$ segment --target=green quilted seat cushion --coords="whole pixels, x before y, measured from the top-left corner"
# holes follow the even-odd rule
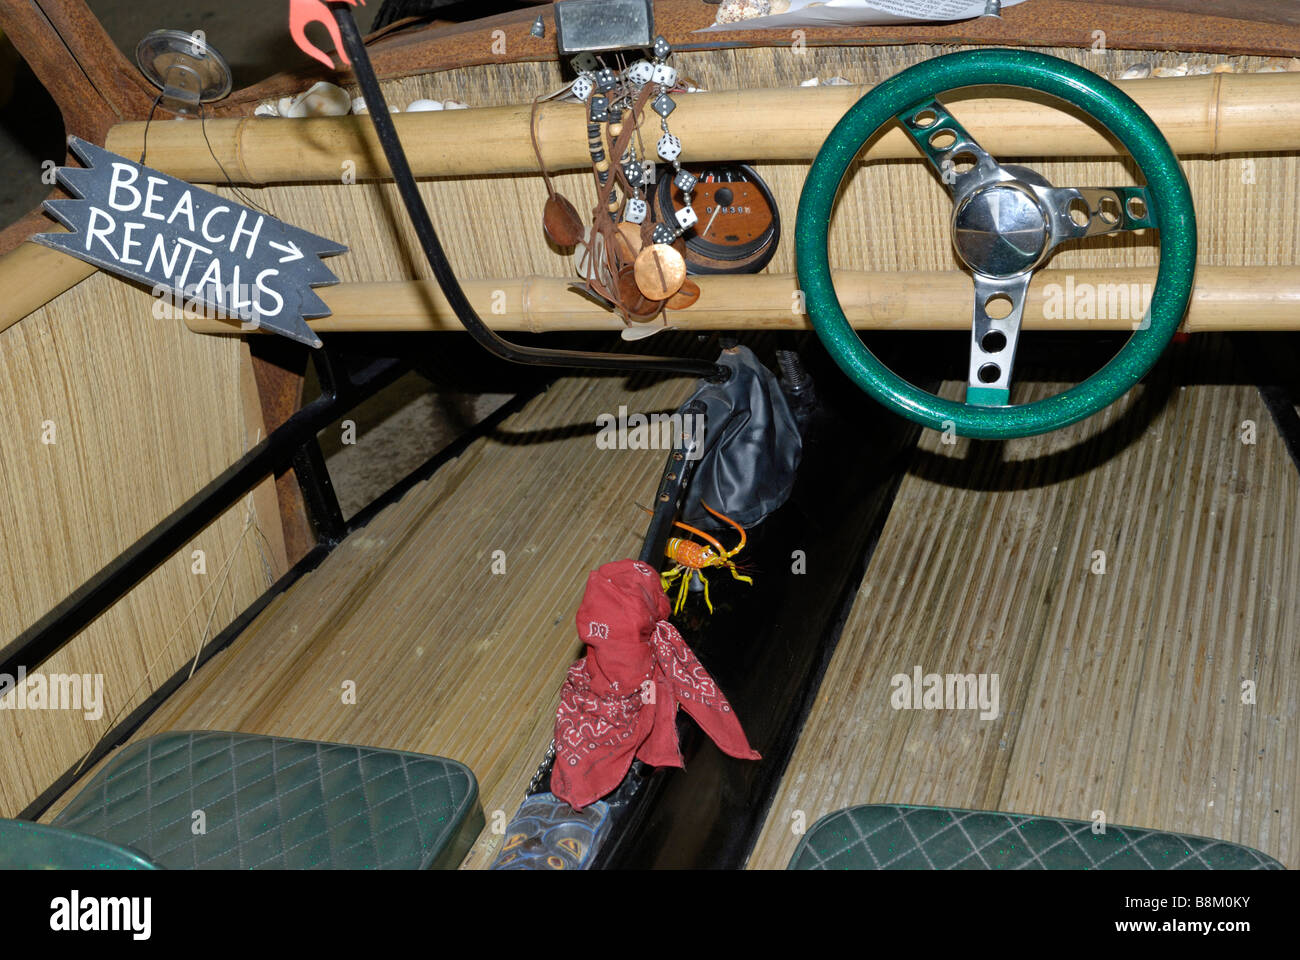
[[[137,851],[114,844],[101,838],[80,834],[73,831],[29,821],[0,819],[0,870],[32,869],[125,870],[148,870],[158,868]]]
[[[417,868],[456,867],[483,825],[475,778],[468,768],[452,760],[398,751],[225,732],[168,732],[128,746],[117,754],[53,821],[57,825],[137,850],[163,867],[188,869]]]
[[[1108,826],[1104,833],[1094,835],[1092,822],[992,812],[902,805],[863,805],[838,811],[821,818],[802,839],[788,868],[801,870],[834,869],[864,870],[1021,869],[1078,870],[1102,869],[1173,870],[1285,869],[1279,862],[1251,848],[1211,839],[1130,827]]]

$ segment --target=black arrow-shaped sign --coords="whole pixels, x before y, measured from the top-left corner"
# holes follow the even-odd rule
[[[151,287],[156,296],[167,297],[178,310],[200,305],[209,314],[270,330],[317,348],[322,343],[304,320],[329,316],[330,310],[311,288],[339,282],[319,258],[344,253],[347,247],[73,137],[68,145],[86,167],[61,167],[55,171],[59,182],[75,199],[47,200],[43,207],[72,232],[37,234],[30,239]]]

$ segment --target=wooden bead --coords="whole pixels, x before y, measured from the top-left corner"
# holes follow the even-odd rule
[[[609,125],[609,133],[612,139],[621,135],[623,128],[622,123],[613,123]]]
[[[595,168],[598,172],[603,173],[609,171],[611,166],[610,162],[607,158],[603,158],[595,164]]]

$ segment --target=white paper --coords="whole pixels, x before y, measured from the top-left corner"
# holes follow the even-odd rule
[[[812,27],[944,22],[972,19],[983,15],[986,8],[985,0],[824,0],[791,0],[789,10],[783,13],[725,24],[717,24],[694,32],[718,32],[760,29],[794,29]],[[1017,5],[1025,0],[1003,0],[1002,8]]]

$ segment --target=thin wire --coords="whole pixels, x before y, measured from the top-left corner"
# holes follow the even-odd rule
[[[163,96],[163,91],[160,90],[159,94],[155,98],[145,123],[142,140],[142,150],[139,162],[141,166],[145,166],[145,159],[147,151],[147,142],[149,130],[151,124],[157,107]]]
[[[217,156],[208,136],[206,128],[206,111],[201,100],[199,106],[200,127],[209,152],[224,178],[228,187],[247,205],[256,209],[275,219],[279,219],[268,209],[255,201],[237,187]],[[146,120],[142,138],[142,150],[139,162],[141,166],[146,166],[147,146],[149,130],[158,106],[164,95],[164,91],[160,91],[153,101],[150,111]]]
[[[201,131],[210,154],[225,178],[228,186],[244,203],[261,211],[274,219],[279,219],[270,210],[253,200],[237,187],[217,156],[208,137],[206,129],[206,113],[202,101],[199,105]]]

